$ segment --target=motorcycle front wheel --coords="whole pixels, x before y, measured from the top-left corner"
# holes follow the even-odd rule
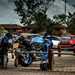
[[[22,66],[30,66],[28,65],[32,64],[32,56],[30,54],[26,54],[24,58],[23,56],[22,62]]]

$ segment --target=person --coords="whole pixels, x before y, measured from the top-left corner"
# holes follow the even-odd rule
[[[43,70],[48,70],[49,66],[48,68],[48,52],[50,51],[47,51],[53,47],[52,39],[51,35],[50,35],[46,32],[44,35],[43,39],[46,41],[44,41],[44,45],[43,48],[44,46],[43,51],[44,52],[46,53],[42,53],[41,58],[42,62],[41,60],[40,69]]]
[[[1,63],[1,64],[3,68],[5,61],[7,64],[8,58],[7,59],[8,54],[8,49],[11,45],[12,41],[12,35],[10,33],[6,33],[4,37],[2,38],[1,43],[1,49],[0,53],[2,62]],[[5,60],[6,57],[7,60]],[[6,64],[6,66],[7,66],[7,65]]]

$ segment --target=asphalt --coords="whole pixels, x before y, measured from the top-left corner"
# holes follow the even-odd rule
[[[10,54],[9,53],[9,57],[8,68],[6,69],[0,69],[0,75],[75,75],[75,56],[73,55],[63,55],[60,57],[59,57],[55,55],[54,57],[53,70],[51,71],[41,71],[40,68],[39,63],[40,65],[40,60],[39,62],[35,62],[31,65],[28,67],[23,67],[19,65],[17,68],[14,66],[14,59],[12,59]]]

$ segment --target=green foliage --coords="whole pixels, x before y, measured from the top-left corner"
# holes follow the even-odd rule
[[[9,31],[6,30],[2,27],[0,27],[0,36],[2,36]]]
[[[32,25],[31,25],[33,29],[34,33],[35,32],[47,31],[51,31],[52,29],[53,24],[54,26],[53,22],[54,23],[51,19],[47,18],[47,15],[44,13],[39,12],[35,14],[34,15],[35,23]]]
[[[48,18],[47,17],[46,12],[48,8],[49,4],[50,1],[54,1],[56,0],[15,0],[15,2],[14,2],[16,7],[15,10],[20,18],[20,22],[25,25],[31,26],[33,30],[33,31],[37,32],[47,30],[48,32],[52,32],[55,25],[61,23],[66,23],[68,26],[68,28],[71,33],[75,33],[75,13],[73,13],[73,14],[69,12],[68,15],[62,14],[56,15],[52,18],[54,19],[52,20]],[[34,24],[31,23],[34,22]]]
[[[52,1],[50,0],[15,0],[15,2],[14,2],[16,7],[15,10],[20,17],[20,22],[24,24],[28,24],[27,25],[31,24],[32,20],[32,16],[33,18],[34,14],[39,12],[40,11],[42,13],[46,12],[48,7],[49,1]]]
[[[47,18],[46,11],[47,11],[49,4],[50,1],[55,1],[55,0],[15,0],[14,4],[15,3],[15,6],[16,6],[15,10],[20,17],[20,22],[25,25],[31,26],[33,30],[33,31],[38,32],[38,31],[43,31],[49,29],[50,30],[48,27],[52,28],[50,27],[51,25],[49,23],[52,23],[52,21],[50,19]],[[34,24],[31,23],[34,22]],[[50,25],[50,26],[49,25]]]
[[[70,19],[68,29],[69,27],[69,32],[73,34],[75,34],[75,13],[71,14],[70,15]]]
[[[55,22],[58,23],[66,23],[68,25],[68,29],[70,33],[75,34],[75,11],[73,14],[69,12],[68,15],[63,14],[57,15],[56,15],[53,17]]]
[[[67,19],[68,16],[64,14],[59,14],[61,15],[57,15],[53,16],[53,20],[54,18],[55,22],[59,23],[63,22],[61,23],[65,23]]]

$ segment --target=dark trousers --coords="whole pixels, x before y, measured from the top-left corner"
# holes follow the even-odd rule
[[[8,49],[5,47],[4,47],[0,49],[0,65],[3,65],[4,63],[4,55],[6,55],[7,57]]]

